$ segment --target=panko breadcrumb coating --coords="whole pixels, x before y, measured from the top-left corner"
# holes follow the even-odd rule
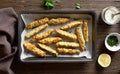
[[[64,48],[57,48],[57,50],[56,51],[60,54],[71,54],[71,55],[75,54],[79,54],[80,52],[80,50],[76,49]]]
[[[48,23],[51,25],[55,25],[65,23],[71,20],[67,18],[53,18],[51,19],[50,19]]]
[[[58,34],[67,38],[69,38],[73,40],[76,40],[77,38],[77,36],[76,35],[62,30],[57,29],[54,31]]]
[[[49,38],[44,38],[44,39],[37,41],[43,44],[49,44],[56,43],[62,40],[62,38],[58,37],[47,37]]]
[[[44,29],[49,25],[47,24],[43,24],[45,25],[40,25],[40,26],[27,33],[25,36],[26,38],[30,38],[32,36],[36,34],[40,31]]]
[[[66,24],[59,29],[63,30],[67,30],[72,28],[73,27],[77,26],[84,23],[82,22],[84,21],[78,20],[80,21],[73,21],[69,23]]]
[[[84,20],[83,27],[83,32],[85,41],[88,42],[89,38],[88,40],[88,20]]]
[[[49,52],[50,53],[51,53],[56,56],[59,54],[56,52],[57,51],[48,46],[43,44],[38,43],[39,47]]]
[[[44,18],[43,18],[39,20],[34,21],[26,25],[27,30],[28,29],[31,29],[38,26],[42,25],[48,22],[49,20],[50,19],[46,17]]]
[[[80,27],[77,27],[75,31],[76,33],[79,44],[83,51],[84,50],[86,49],[85,42],[82,31]]]
[[[31,42],[37,42],[41,39],[45,38],[51,35],[51,33],[55,30],[53,29],[48,29],[48,30],[42,33],[35,35],[31,40]]]
[[[58,42],[57,41],[56,46],[61,47],[70,47],[74,48],[79,47],[79,44],[74,42]]]
[[[40,49],[38,48],[34,45],[28,42],[24,42],[24,44],[23,44],[26,49],[27,50],[41,57],[45,57],[46,55],[46,53]]]

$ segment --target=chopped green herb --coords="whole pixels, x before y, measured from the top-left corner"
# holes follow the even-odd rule
[[[108,46],[109,44],[112,48],[112,46],[117,46],[118,42],[118,41],[117,37],[113,35],[114,36],[109,36],[107,40]]]
[[[75,6],[75,8],[79,9],[81,6],[79,3],[76,3]]]
[[[53,8],[55,3],[54,4],[54,0],[43,0],[43,6],[48,9],[51,8]]]

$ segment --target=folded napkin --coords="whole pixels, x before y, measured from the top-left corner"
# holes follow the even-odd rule
[[[14,74],[10,68],[13,58],[17,50],[17,41],[16,43],[17,39],[17,16],[15,12],[12,8],[2,8],[4,9],[0,9],[0,74]]]

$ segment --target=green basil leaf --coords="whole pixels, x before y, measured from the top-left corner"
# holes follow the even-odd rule
[[[76,3],[75,6],[75,8],[79,9],[81,6],[79,3]]]

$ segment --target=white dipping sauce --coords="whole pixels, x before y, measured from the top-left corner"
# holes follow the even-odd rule
[[[105,18],[106,22],[112,25],[113,25],[119,22],[120,20],[120,15],[115,15],[113,18],[112,15],[113,14],[119,13],[119,10],[115,7],[111,7],[107,9],[104,16],[105,16]]]

